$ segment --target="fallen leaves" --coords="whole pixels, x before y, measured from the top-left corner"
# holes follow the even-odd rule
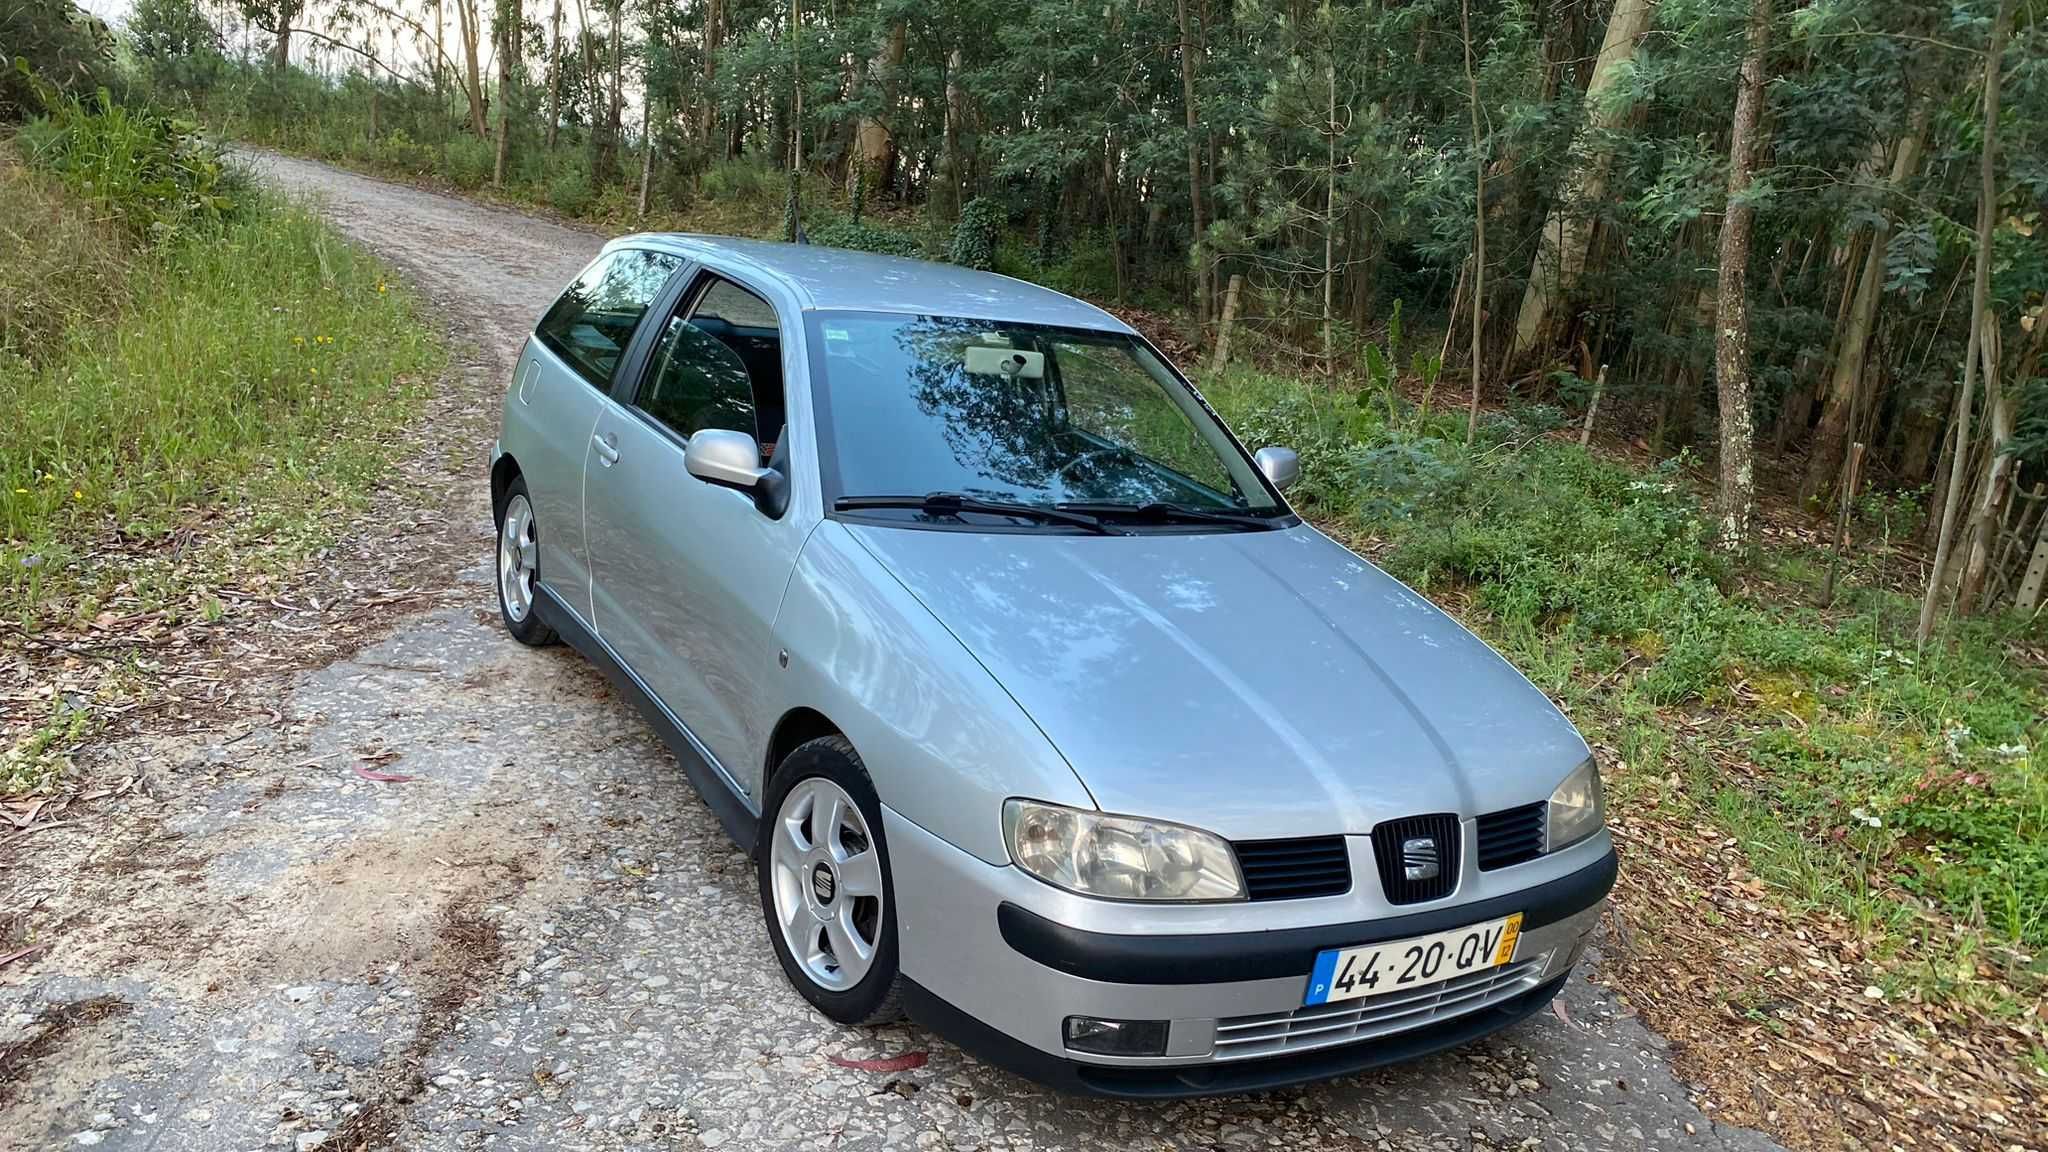
[[[874,1073],[891,1073],[911,1070],[925,1066],[928,1061],[928,1053],[922,1050],[915,1050],[894,1057],[880,1058],[851,1058],[834,1055],[828,1056],[829,1061],[839,1067]]]

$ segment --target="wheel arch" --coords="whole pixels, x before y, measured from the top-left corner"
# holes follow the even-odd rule
[[[765,754],[762,777],[764,784],[771,779],[781,764],[795,749],[812,740],[827,736],[837,735],[851,742],[844,730],[823,713],[806,705],[789,708],[778,720],[772,731]]]
[[[515,458],[508,452],[502,454],[492,463],[490,480],[491,504],[494,522],[503,508],[507,492],[513,480],[521,475],[521,470]]]

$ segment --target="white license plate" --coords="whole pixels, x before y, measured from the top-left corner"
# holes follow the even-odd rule
[[[1516,913],[1507,917],[1432,935],[1320,952],[1309,981],[1304,1003],[1310,1005],[1374,996],[1424,986],[1512,962],[1516,952],[1523,913]]]

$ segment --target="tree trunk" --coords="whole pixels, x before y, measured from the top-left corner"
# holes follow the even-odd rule
[[[1612,155],[1601,137],[1618,126],[1622,112],[1612,107],[1608,96],[1651,25],[1658,0],[1617,0],[1584,99],[1589,152],[1572,172],[1543,226],[1536,257],[1517,318],[1512,354],[1517,359],[1548,344],[1559,306],[1574,292],[1585,267],[1592,229],[1584,214],[1604,199]]]
[[[651,93],[643,94],[643,114],[641,128],[642,165],[636,207],[636,219],[644,219],[648,210],[652,170],[655,150],[655,143],[651,128],[651,112],[653,101]]]
[[[508,160],[515,87],[517,80],[516,64],[521,55],[520,37],[523,18],[523,0],[502,0],[497,9],[498,31],[498,91],[499,113],[492,186],[503,189]]]
[[[1815,434],[1800,492],[1802,501],[1810,501],[1826,493],[1839,470],[1843,448],[1851,434],[1849,417],[1871,399],[1866,377],[1867,354],[1882,293],[1889,222],[1874,224],[1865,243],[1861,271],[1849,307],[1838,354],[1830,377],[1826,402]],[[1892,193],[1900,192],[1916,171],[1932,110],[1932,101],[1923,101],[1913,114],[1905,135],[1900,139],[1887,187]]]
[[[965,127],[965,93],[959,76],[965,65],[961,48],[955,46],[947,56],[944,92],[945,97],[943,154],[945,170],[942,183],[934,188],[935,194],[942,189],[946,195],[937,201],[941,214],[947,216],[957,215],[964,201],[964,163],[962,157],[962,137]]]
[[[607,119],[607,141],[615,159],[622,140],[623,78],[623,0],[611,0],[609,7],[611,30],[612,80]]]
[[[476,0],[457,0],[458,30],[463,42],[464,58],[464,73],[462,78],[472,131],[480,139],[490,139],[484,99],[479,59],[480,17]]]
[[[551,154],[556,146],[560,116],[560,79],[562,60],[560,41],[561,32],[562,0],[554,0],[550,22],[550,35],[549,110],[546,131],[546,147]]]
[[[1749,362],[1749,328],[1746,300],[1746,279],[1755,206],[1746,198],[1755,164],[1756,141],[1764,99],[1764,66],[1769,46],[1772,0],[1754,0],[1731,131],[1728,188],[1720,238],[1715,360],[1719,416],[1718,544],[1731,552],[1748,546],[1754,498],[1754,433],[1750,399]]]
[[[1106,133],[1103,153],[1102,178],[1105,206],[1106,228],[1109,238],[1116,289],[1115,302],[1121,306],[1125,298],[1125,278],[1126,260],[1118,211],[1118,184],[1115,165],[1117,147],[1114,132]]]
[[[278,20],[272,48],[271,67],[278,72],[283,72],[288,65],[293,21],[296,17],[298,9],[296,5],[282,6],[278,9]]]
[[[1987,47],[1984,67],[1983,126],[1979,170],[1980,182],[1971,320],[1962,384],[1958,393],[1954,452],[1949,483],[1940,520],[1937,549],[1920,610],[1915,641],[1923,648],[1932,634],[1934,618],[1943,591],[1954,526],[1964,486],[1962,475],[1969,454],[1969,427],[1970,405],[1981,354],[1987,366],[1995,368],[1991,354],[1982,347],[1991,317],[1989,312],[1991,239],[1996,212],[1995,159],[2001,61],[2007,27],[2010,23],[2015,0],[2001,0]]]
[[[1326,65],[1327,96],[1326,189],[1323,226],[1324,254],[1322,316],[1322,339],[1323,373],[1327,378],[1335,375],[1334,323],[1334,289],[1336,276],[1335,239],[1338,222],[1336,207],[1336,144],[1340,129],[1336,116],[1336,88],[1334,62]]]
[[[702,77],[703,81],[702,102],[698,110],[699,134],[708,149],[716,124],[716,103],[715,82],[718,57],[723,42],[724,7],[723,0],[706,0],[702,35],[703,45]]]
[[[1485,165],[1481,141],[1481,119],[1474,66],[1469,16],[1470,0],[1461,0],[1461,24],[1475,180],[1473,286],[1470,347],[1470,371],[1471,391],[1468,413],[1467,446],[1474,444],[1481,394],[1482,339],[1484,323],[1485,217]],[[1638,0],[1619,0],[1624,5]]]
[[[1180,68],[1187,139],[1186,143],[1192,220],[1191,260],[1197,288],[1196,299],[1198,323],[1205,333],[1212,317],[1211,286],[1206,253],[1206,222],[1202,182],[1200,141],[1195,87],[1196,45],[1192,36],[1187,0],[1176,0],[1179,37]]]
[[[905,25],[899,21],[891,26],[888,38],[880,50],[869,62],[868,66],[882,86],[881,104],[877,117],[863,117],[858,123],[855,142],[858,158],[854,166],[874,189],[892,188],[897,148],[893,129],[900,73],[906,48],[907,35]]]

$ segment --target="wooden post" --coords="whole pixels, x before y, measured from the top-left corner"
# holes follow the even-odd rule
[[[1234,273],[1229,278],[1219,326],[1217,340],[1210,367],[1211,375],[1219,374],[1227,365],[1232,328],[1236,317],[1243,281],[1243,275]]]
[[[1820,606],[1827,607],[1832,603],[1839,568],[1846,543],[1847,528],[1858,486],[1865,445],[1861,441],[1853,443],[1844,467],[1844,475],[1838,498],[1839,504],[1837,521],[1833,542],[1833,552],[1820,597]]]
[[[1598,409],[1603,395],[1608,366],[1603,363],[1599,367],[1589,405],[1583,421],[1578,443],[1581,448],[1588,447],[1594,427]]]

